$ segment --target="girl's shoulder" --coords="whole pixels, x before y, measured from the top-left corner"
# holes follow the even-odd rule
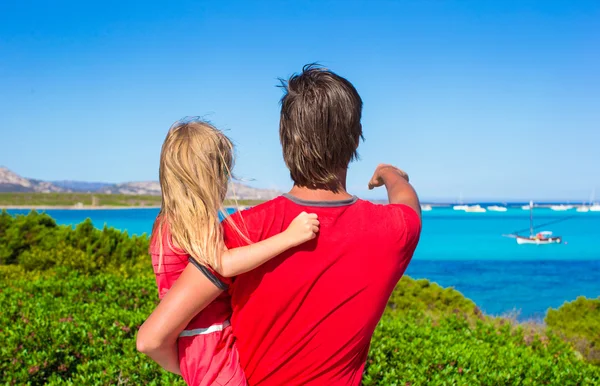
[[[158,255],[162,254],[163,256],[170,255],[179,256],[183,256],[187,261],[188,254],[183,250],[177,246],[172,237],[168,224],[164,224],[160,232],[156,229],[153,233],[150,242],[150,255]]]

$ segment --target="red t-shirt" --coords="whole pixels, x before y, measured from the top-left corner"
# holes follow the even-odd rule
[[[250,385],[359,385],[373,332],[381,317],[392,291],[404,272],[417,245],[421,229],[419,215],[406,205],[378,205],[356,198],[344,201],[322,202],[305,201],[286,195],[234,215],[233,219],[239,227],[246,228],[251,240],[257,242],[284,231],[299,212],[306,211],[318,214],[321,226],[318,237],[275,258],[252,271],[235,278],[229,288],[233,312],[231,320],[243,368]],[[225,242],[230,249],[245,244],[229,226],[225,225]]]

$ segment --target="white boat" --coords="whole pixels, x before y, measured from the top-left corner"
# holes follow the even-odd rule
[[[600,211],[600,206],[598,203],[594,202],[595,196],[595,189],[593,189],[588,203],[582,202],[582,204],[578,206],[577,205],[576,211],[579,212],[583,213],[591,211],[595,212]]]
[[[454,205],[453,208],[453,210],[466,210],[468,207],[468,205],[464,205],[463,202],[463,196],[462,192],[460,192],[458,201],[458,205]]]
[[[560,244],[562,241],[561,237],[557,236],[553,236],[551,231],[545,231],[534,233],[533,216],[533,202],[530,202],[528,207],[530,211],[530,217],[529,236],[523,236],[518,234],[524,231],[518,231],[508,235],[503,235],[506,237],[510,237],[515,238],[516,242],[520,245],[527,244],[539,245]]]
[[[468,210],[466,209],[470,206],[466,205],[457,205],[453,206],[453,209],[456,210]]]
[[[530,206],[528,205],[524,205],[520,208],[523,210],[530,210]]]
[[[570,205],[566,205],[563,204],[559,205],[552,205],[550,208],[554,211],[565,211],[569,210],[573,208],[574,207]]]
[[[423,204],[425,205],[421,205],[421,210],[424,211],[430,211],[432,210],[432,206],[431,205]]]
[[[474,213],[483,213],[487,210],[479,205],[474,205],[472,206],[468,206],[465,210],[465,212]]]
[[[548,231],[544,231],[532,236],[527,237],[521,236],[516,236],[516,240],[518,244],[532,244],[539,245],[558,244],[562,241],[560,237],[553,237],[552,232]]]
[[[590,203],[589,210],[593,212],[600,212],[600,204],[596,202],[595,201],[595,189],[593,189],[590,198]]]
[[[506,212],[508,209],[506,207],[502,206],[492,205],[487,207],[487,210],[498,212]]]

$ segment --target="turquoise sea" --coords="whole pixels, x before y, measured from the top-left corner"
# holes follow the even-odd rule
[[[518,245],[514,240],[501,235],[529,228],[529,211],[512,207],[506,212],[467,213],[449,208],[435,208],[431,211],[423,213],[423,230],[421,240],[407,274],[414,278],[426,278],[445,286],[452,286],[474,301],[485,312],[493,315],[518,313],[518,319],[541,319],[549,307],[556,308],[566,301],[574,300],[577,296],[600,297],[600,212],[577,213],[574,209],[562,212],[535,208],[535,224],[554,223],[538,230],[549,230],[562,237],[565,243],[558,245]],[[76,224],[89,217],[100,228],[106,224],[133,234],[149,233],[158,209],[121,209],[117,210],[46,210],[60,224]],[[27,213],[27,210],[10,210],[9,213]]]

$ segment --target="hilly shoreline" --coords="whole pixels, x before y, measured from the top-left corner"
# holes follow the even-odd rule
[[[114,184],[98,182],[70,181],[45,181],[23,177],[4,167],[0,167],[0,208],[5,209],[116,209],[144,207],[145,208],[160,207],[160,184],[156,181],[147,181],[127,182]],[[254,188],[238,182],[230,182],[226,199],[226,205],[235,207],[236,201],[242,206],[259,203],[281,195],[278,190]]]

